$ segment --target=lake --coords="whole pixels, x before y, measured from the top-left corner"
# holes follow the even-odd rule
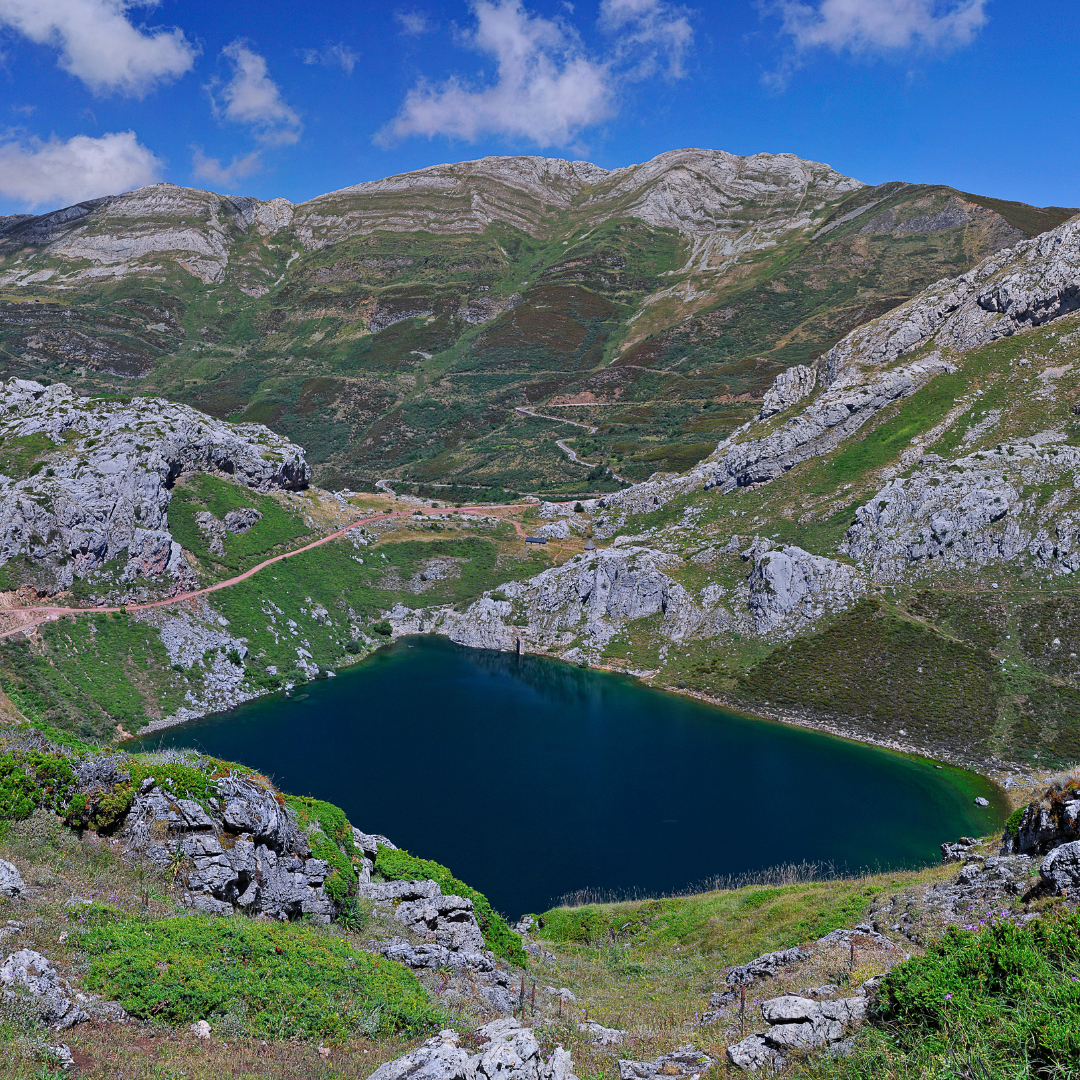
[[[467,649],[435,636],[403,638],[335,678],[315,683],[146,737],[130,748],[190,747],[264,771],[284,790],[334,802],[364,831],[381,833],[415,855],[436,860],[488,896],[496,908],[512,918],[549,908],[565,894],[587,888],[613,893],[678,891],[713,878],[807,860],[847,869],[915,867],[938,861],[941,842],[998,828],[1008,812],[999,789],[972,773],[779,723],[743,717],[703,703],[641,685],[634,679],[542,658]],[[989,810],[973,805],[977,794],[990,799]]]

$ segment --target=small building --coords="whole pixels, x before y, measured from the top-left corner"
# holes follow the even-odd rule
[[[545,545],[548,543],[548,539],[544,537],[526,536],[525,539],[525,543],[529,543]]]

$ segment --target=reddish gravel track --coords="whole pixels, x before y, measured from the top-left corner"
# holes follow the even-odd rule
[[[16,626],[0,632],[1,639],[26,630],[45,622],[54,621],[62,617],[94,612],[138,611],[178,604],[227,588],[247,580],[273,564],[340,538],[357,527],[377,521],[383,521],[394,518],[413,518],[416,511],[399,510],[361,518],[338,530],[298,548],[267,559],[239,575],[204,588],[178,594],[172,597],[141,604],[135,604],[116,607],[31,606],[0,610],[0,615],[30,615]],[[498,516],[492,507],[446,507],[425,509],[424,516],[462,513],[483,516]],[[500,511],[521,509],[535,504],[524,503],[499,506]],[[527,535],[516,520],[503,518],[511,523],[519,537]]]

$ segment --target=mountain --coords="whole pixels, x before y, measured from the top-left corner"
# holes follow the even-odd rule
[[[967,271],[987,255],[1055,227],[1074,211],[1002,202],[937,186],[894,183],[871,187],[822,165],[785,154],[746,157],[693,149],[668,152],[644,164],[609,171],[585,162],[538,158],[494,158],[430,168],[343,189],[301,204],[226,196],[161,184],[39,216],[16,216],[0,221],[0,350],[6,376],[60,378],[82,392],[161,394],[224,419],[262,422],[305,448],[319,484],[369,490],[379,478],[566,494],[610,490],[658,471],[687,469],[754,413],[777,373],[819,357],[849,331],[901,303],[935,280]],[[578,462],[555,441],[574,440]],[[550,411],[561,423],[516,410]]]

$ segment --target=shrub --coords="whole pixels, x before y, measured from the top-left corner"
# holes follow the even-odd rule
[[[27,819],[43,803],[56,806],[64,805],[76,783],[75,775],[66,758],[60,754],[31,751],[14,751],[0,755],[0,821],[15,821]]]
[[[894,968],[883,982],[869,1016],[875,1026],[888,1026],[900,1043],[913,1049],[953,1042],[959,1034],[978,1042],[983,1060],[1025,1061],[1028,1076],[1070,1075],[1080,1057],[1080,913],[1041,919],[1021,928],[1008,920],[990,920],[983,928],[951,928],[923,955]]]
[[[89,920],[95,924],[71,936],[89,957],[86,987],[119,1001],[133,1017],[183,1024],[228,1013],[243,1016],[245,1029],[256,1036],[343,1038],[359,1030],[385,1035],[396,1033],[413,1035],[434,1027],[439,1019],[414,975],[395,962],[352,949],[341,940],[302,924],[277,924],[239,918],[219,919],[197,916],[150,920],[115,917]]]
[[[360,653],[362,648],[361,643],[356,639],[351,639],[345,646],[345,651],[351,655],[356,655]]]
[[[486,944],[495,954],[522,968],[527,967],[527,959],[519,936],[509,927],[504,918],[493,909],[486,896],[455,877],[448,868],[429,860],[417,858],[400,849],[392,850],[379,844],[375,865],[375,872],[386,880],[406,880],[429,879],[436,881],[444,894],[461,896],[473,901],[475,915]]]
[[[392,636],[392,627],[388,620],[384,619],[373,625],[371,629],[374,634],[386,637]]]
[[[1018,837],[1020,823],[1027,808],[1025,805],[1014,810],[1007,819],[1004,827],[1007,834],[1015,839]]]
[[[332,868],[324,886],[326,893],[340,905],[348,895],[354,895],[361,855],[353,839],[352,828],[343,811],[333,804],[310,797],[285,796],[285,804],[293,811],[301,828],[308,831],[308,838],[314,858],[325,860]]]

